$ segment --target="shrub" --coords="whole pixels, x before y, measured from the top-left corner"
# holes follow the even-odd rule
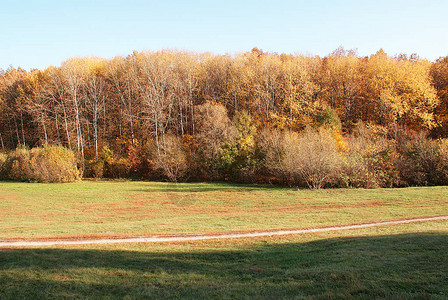
[[[409,136],[402,136],[399,140],[398,149],[400,156],[397,164],[400,172],[401,185],[409,186],[432,185],[447,184],[447,158],[445,155],[444,142],[440,142],[427,138],[426,134],[422,132]]]
[[[90,162],[88,165],[89,172],[88,175],[94,177],[99,178],[103,177],[112,178],[117,178],[128,177],[130,173],[131,165],[128,159],[123,157],[117,159],[114,154],[113,150],[106,146],[103,146],[99,153],[99,160]]]
[[[235,114],[233,121],[233,127],[235,130],[233,138],[221,145],[219,155],[219,160],[217,160],[217,168],[224,177],[226,179],[232,179],[233,181],[246,182],[255,182],[256,174],[260,166],[260,161],[255,144],[256,127],[253,123],[251,116],[245,111],[240,111]]]
[[[198,152],[196,155],[196,159],[202,168],[202,172],[209,178],[216,179],[221,179],[222,169],[220,166],[220,159],[223,155],[222,151],[222,147],[233,146],[236,138],[237,133],[235,128],[228,116],[226,108],[219,104],[218,104],[208,102],[197,107],[197,117],[195,123],[195,127],[197,131],[196,139],[198,144]]]
[[[448,185],[448,139],[441,139],[438,141],[439,145],[439,149],[441,160],[441,170],[442,174],[441,177],[444,185]]]
[[[6,163],[7,159],[7,154],[0,152],[0,179],[7,179]]]
[[[51,146],[43,148],[34,148],[38,155],[40,155],[41,161],[41,166],[40,171],[43,176],[39,177],[43,179],[43,181],[54,182],[69,182],[77,180],[80,178],[80,174],[76,166],[76,158],[74,152],[64,147],[60,146]]]
[[[147,143],[142,145],[137,144],[135,145],[128,145],[126,148],[126,153],[122,156],[117,155],[113,150],[106,146],[102,147],[99,153],[99,157],[98,161],[92,159],[87,161],[85,173],[87,177],[92,177],[99,178],[103,177],[108,178],[125,178],[129,177],[136,178],[143,178],[160,179],[157,177],[153,177],[151,166],[149,159],[152,143]]]
[[[129,173],[135,176],[140,177],[144,176],[146,172],[146,167],[145,163],[146,161],[145,156],[146,156],[143,150],[143,147],[134,145],[130,145],[127,149],[127,159],[126,163],[122,158],[120,163],[116,166],[120,165],[119,170],[120,168],[122,172],[126,170],[125,166],[127,165],[129,169]]]
[[[264,129],[260,134],[257,140],[257,147],[261,153],[263,160],[263,165],[265,169],[265,177],[269,177],[282,178],[288,181],[291,176],[283,166],[283,160],[285,149],[284,145],[282,142],[284,133],[278,130],[274,130]]]
[[[322,128],[317,131],[308,127],[300,134],[293,132],[265,131],[262,135],[260,145],[265,156],[265,161],[266,167],[278,176],[283,176],[290,185],[296,184],[301,185],[305,185],[311,188],[319,188],[338,185],[340,178],[340,173],[342,166],[342,162],[341,157],[338,151],[338,146],[333,137],[332,130]]]
[[[80,173],[76,166],[76,159],[74,153],[70,150],[61,146],[50,146],[43,148],[34,148],[30,150],[23,148],[19,148],[9,153],[4,164],[6,168],[5,172],[9,179],[25,181],[54,182],[69,182],[77,180],[80,178]]]
[[[337,113],[333,108],[327,107],[322,113],[318,115],[317,120],[319,126],[332,129],[338,131],[340,131],[342,127],[340,119]]]
[[[121,157],[117,159],[114,158],[110,159],[106,162],[105,163],[105,168],[107,171],[107,173],[105,172],[109,178],[122,178],[129,177],[132,167],[132,165],[128,158],[122,157]]]
[[[304,130],[299,137],[297,151],[294,158],[289,162],[292,168],[298,171],[302,178],[310,188],[320,188],[328,186],[334,186],[338,184],[340,180],[340,172],[342,168],[342,161],[338,149],[338,145],[333,136],[333,130],[323,129],[322,128],[316,131],[309,128]]]
[[[159,146],[153,149],[153,162],[155,167],[161,170],[163,175],[167,177],[170,181],[175,182],[184,177],[188,169],[187,158],[183,149],[181,138],[171,135],[167,134],[160,137],[159,142]]]
[[[394,141],[386,139],[386,133],[382,128],[374,127],[369,127],[361,123],[357,125],[352,134],[348,139],[349,149],[345,152],[343,174],[343,182],[345,186],[366,188],[391,187],[398,183],[398,171],[395,165],[397,157]]]
[[[87,161],[85,168],[84,176],[86,177],[101,178],[103,177],[104,171],[104,161],[100,159],[99,161],[91,160]]]

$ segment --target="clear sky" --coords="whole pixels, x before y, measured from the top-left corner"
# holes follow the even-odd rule
[[[347,49],[357,49],[360,55],[371,55],[381,48],[391,55],[402,53],[417,53],[422,57],[432,60],[448,54],[448,0],[357,0],[272,0],[247,0],[184,0],[126,0],[71,0],[1,0],[0,5],[0,68],[6,69],[10,66],[27,68],[44,68],[50,65],[58,65],[69,57],[94,55],[109,58],[119,55],[126,56],[134,51],[172,49],[219,53],[233,53],[249,51],[255,46],[269,52],[310,54],[325,56],[341,45]]]

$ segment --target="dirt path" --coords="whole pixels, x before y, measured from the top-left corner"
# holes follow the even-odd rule
[[[104,244],[129,243],[147,243],[168,242],[191,241],[199,240],[220,239],[246,238],[272,236],[299,234],[335,231],[366,228],[380,226],[406,224],[410,223],[423,222],[442,220],[448,220],[448,215],[441,215],[443,216],[424,217],[418,218],[397,220],[377,222],[361,224],[336,226],[328,227],[291,230],[263,231],[258,232],[240,233],[205,235],[196,235],[154,236],[140,237],[118,238],[85,239],[77,240],[55,240],[33,241],[21,240],[23,241],[0,242],[0,248],[14,248],[37,247],[46,246],[69,245]]]

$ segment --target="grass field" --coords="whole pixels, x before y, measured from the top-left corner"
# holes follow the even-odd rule
[[[67,298],[98,299],[102,298],[137,299],[157,298],[212,299],[281,299],[302,298],[325,299],[358,298],[365,299],[448,299],[448,225],[445,221],[313,234],[275,238],[154,244],[128,244],[95,246],[0,250],[0,299],[26,299]]]
[[[129,244],[70,246],[24,249],[0,249],[0,299],[84,298],[88,299],[205,298],[237,299],[258,298],[272,299],[311,298],[323,299],[340,298],[446,299],[448,295],[448,221],[434,221],[422,223],[278,237],[151,244]],[[316,191],[260,186],[197,183],[181,184],[123,181],[86,181],[72,184],[45,184],[0,182],[0,240],[70,237],[115,236],[181,233],[205,233],[315,227],[448,214],[448,187],[364,190],[356,189],[341,189]]]
[[[85,181],[77,183],[59,184],[0,182],[0,240],[24,238],[77,237],[141,235],[154,234],[170,234],[207,233],[313,227],[358,223],[444,214],[448,214],[448,187],[430,187],[395,189],[339,189],[314,191],[264,186],[197,183],[178,184],[128,181]]]

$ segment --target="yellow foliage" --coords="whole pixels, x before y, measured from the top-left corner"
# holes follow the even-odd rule
[[[433,114],[432,113],[438,102],[438,99],[434,88],[431,84],[430,73],[430,68],[431,64],[426,60],[402,61],[389,57],[384,52],[380,51],[370,57],[367,64],[367,86],[374,111],[375,119],[383,124],[400,123],[406,125],[411,125],[414,129],[431,128],[434,126]]]
[[[347,143],[339,130],[333,130],[332,135],[332,136],[336,142],[338,150],[340,153],[348,151],[349,148]]]

